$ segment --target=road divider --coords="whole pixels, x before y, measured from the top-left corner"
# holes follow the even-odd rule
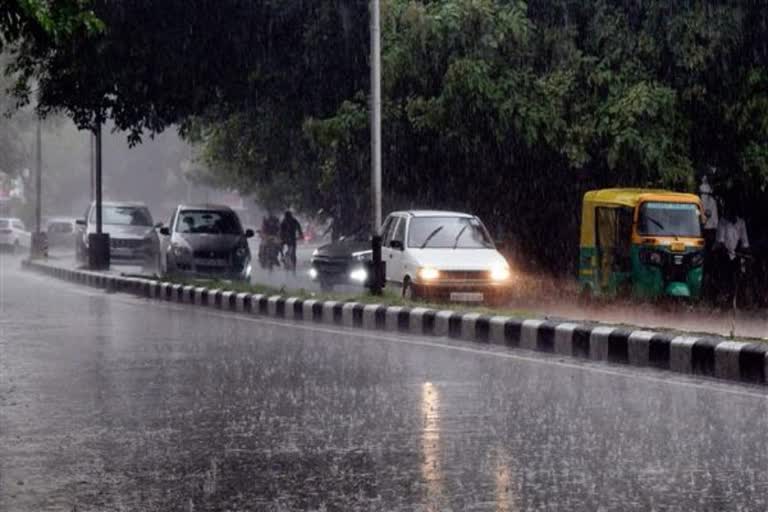
[[[23,268],[67,281],[113,292],[126,293],[151,299],[208,307],[245,314],[366,329],[444,337],[516,349],[524,349],[622,365],[650,367],[682,373],[750,383],[765,384],[768,373],[768,343],[734,341],[711,337],[677,335],[672,333],[630,329],[608,325],[575,323],[536,319],[525,320],[517,318],[419,307],[409,307],[309,299],[278,295],[239,292],[218,288],[177,284],[144,278],[121,276],[86,270],[63,268],[43,262],[24,260]]]

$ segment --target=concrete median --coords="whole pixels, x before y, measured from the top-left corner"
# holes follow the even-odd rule
[[[26,269],[78,284],[155,299],[259,316],[405,334],[454,338],[477,343],[524,349],[627,366],[649,367],[731,381],[766,384],[768,344],[742,342],[706,336],[683,336],[670,333],[604,325],[517,318],[442,310],[350,302],[327,301],[275,295],[269,296],[195,286],[188,286],[155,280],[111,275],[85,270],[64,269],[41,261],[23,261],[22,266]]]

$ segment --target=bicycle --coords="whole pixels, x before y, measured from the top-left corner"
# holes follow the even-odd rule
[[[283,254],[283,262],[284,268],[288,271],[295,272],[297,263],[296,248],[296,244],[286,244],[286,249]]]

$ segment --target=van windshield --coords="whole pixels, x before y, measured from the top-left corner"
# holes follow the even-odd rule
[[[485,228],[478,219],[465,217],[418,217],[412,219],[409,226],[408,247],[415,248],[449,249],[484,248],[494,248],[493,243]]]
[[[687,203],[646,202],[641,205],[638,223],[638,231],[640,235],[659,236],[701,237],[701,229],[699,207],[695,204]]]

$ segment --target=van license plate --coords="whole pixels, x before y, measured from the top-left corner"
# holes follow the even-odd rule
[[[450,301],[461,302],[480,302],[484,301],[484,293],[468,292],[451,292],[450,297]]]

